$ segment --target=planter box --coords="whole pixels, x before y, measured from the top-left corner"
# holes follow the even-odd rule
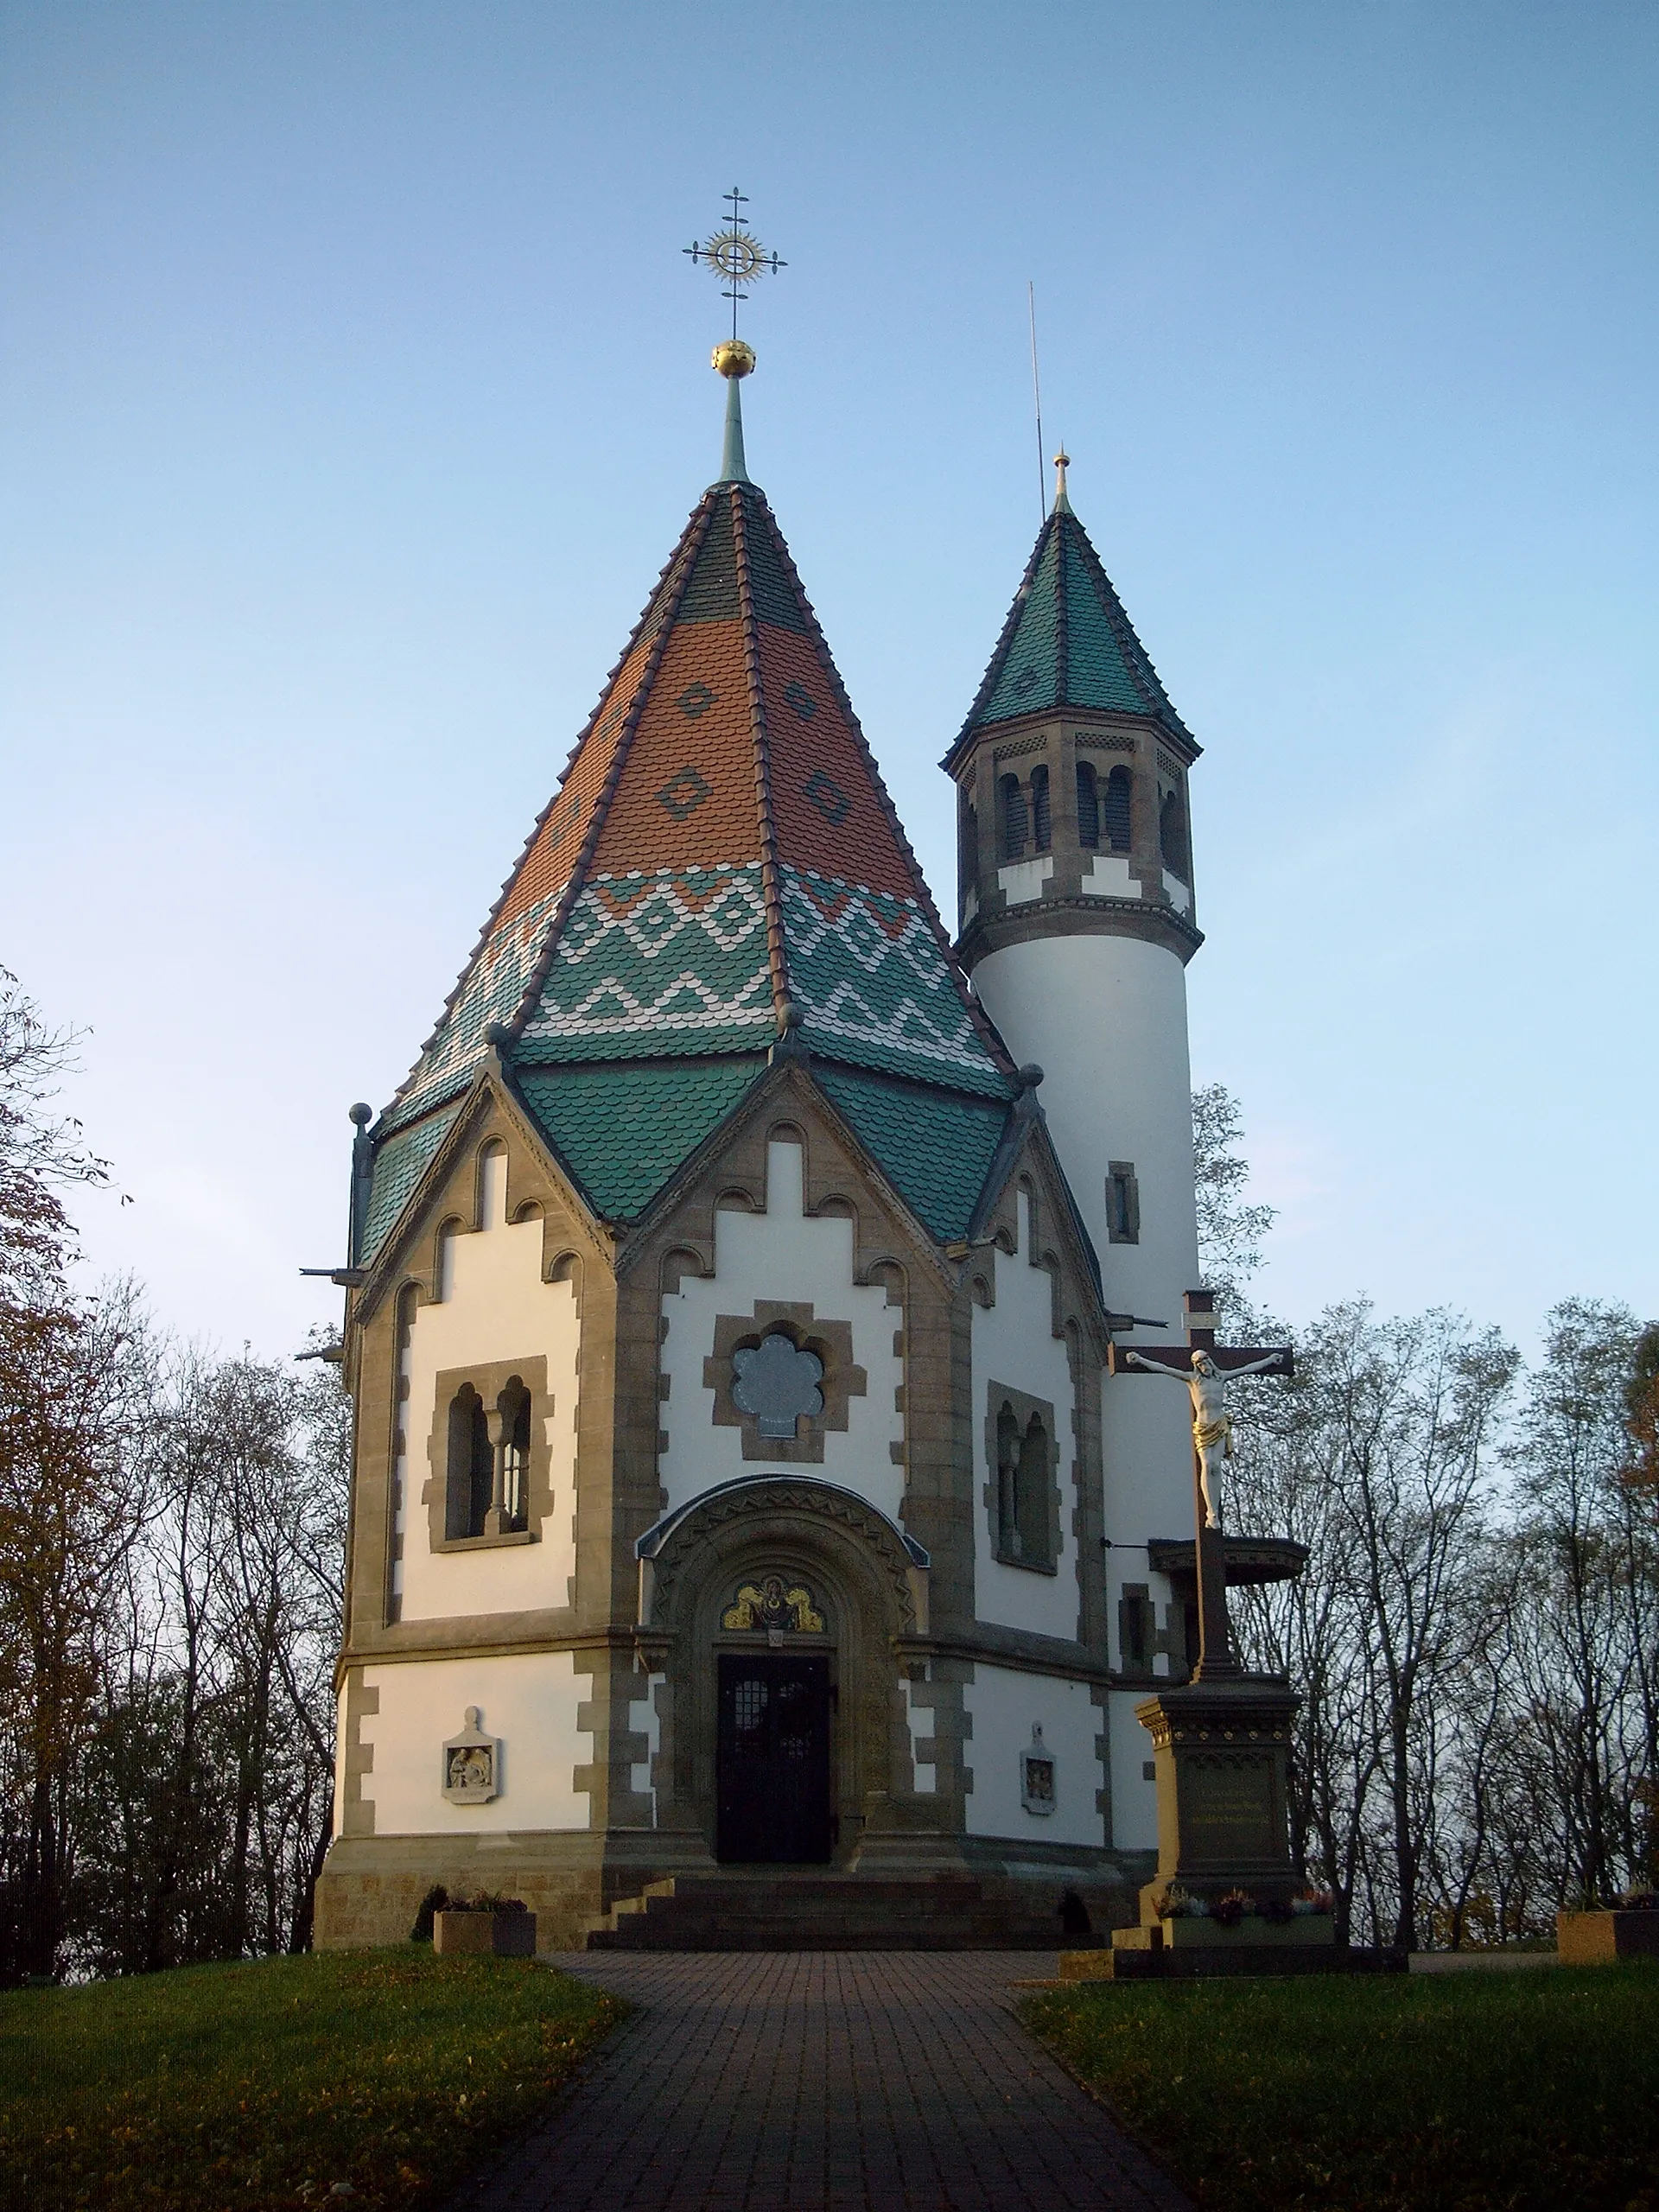
[[[1606,1964],[1624,1958],[1659,1956],[1659,1910],[1608,1910],[1557,1913],[1558,1956],[1563,1965]]]
[[[537,1916],[531,1912],[487,1912],[439,1911],[434,1915],[433,1942],[435,1953],[444,1955],[478,1955],[527,1958],[535,1956]]]
[[[1403,1972],[1406,1955],[1397,1951],[1354,1948],[1332,1942],[1256,1942],[1163,1947],[1115,1945],[1109,1951],[1062,1952],[1058,1962],[1062,1984],[1106,1980],[1197,1979]]]

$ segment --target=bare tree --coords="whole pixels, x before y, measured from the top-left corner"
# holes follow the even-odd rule
[[[1643,1858],[1637,1788],[1652,1771],[1652,1648],[1658,1624],[1652,1560],[1637,1486],[1628,1481],[1631,1441],[1630,1418],[1641,1337],[1628,1310],[1573,1299],[1555,1307],[1547,1320],[1545,1357],[1530,1379],[1523,1414],[1511,1452],[1521,1511],[1518,1537],[1528,1562],[1528,1622],[1521,1662],[1534,1732],[1548,1767],[1564,1891],[1603,1903],[1637,1873]]]
[[[147,1422],[153,1509],[130,1591],[125,1676],[113,1686],[87,1775],[88,1794],[105,1811],[86,1858],[82,1930],[87,1963],[98,1971],[143,1971],[188,1961],[305,1947],[309,1936],[312,1892],[332,1820],[333,1662],[339,1639],[346,1484],[344,1394],[332,1369],[301,1378],[289,1365],[242,1357],[221,1361],[186,1347],[163,1363]]]

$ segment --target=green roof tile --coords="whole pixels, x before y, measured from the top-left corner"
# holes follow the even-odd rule
[[[1057,707],[1090,708],[1150,715],[1179,735],[1187,734],[1081,524],[1067,507],[1048,517],[957,745],[978,727]]]
[[[1082,550],[1068,531],[1064,533],[1064,561],[1066,588],[1068,659],[1067,677],[1060,703],[1157,714],[1164,702],[1160,686],[1134,668]],[[1080,538],[1080,525],[1071,525]]]
[[[921,1222],[942,1243],[965,1236],[1011,1109],[1007,1102],[971,1098],[954,1091],[924,1088],[813,1063],[812,1077]]]
[[[517,1086],[536,1120],[569,1166],[601,1217],[626,1221],[638,1217],[661,1187],[729,1114],[767,1065],[763,1054],[739,1058],[569,1065],[520,1070]]]
[[[355,1256],[358,1265],[370,1265],[458,1116],[458,1104],[379,1139],[376,1145],[369,1199],[365,1217],[361,1248]]]

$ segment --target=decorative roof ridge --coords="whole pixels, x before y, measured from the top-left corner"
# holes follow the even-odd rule
[[[1064,523],[1069,518],[1076,522],[1068,500],[1063,506],[1058,496],[1052,512],[1057,524],[1056,535],[1059,541],[1056,560],[1055,599],[1055,659],[1057,691],[1054,707],[1064,707],[1070,687],[1070,614],[1067,565],[1065,556]]]
[[[1190,743],[1197,745],[1169,698],[1155,667],[1136,632],[1120,597],[1085,529],[1074,513],[1069,515],[1086,566],[1089,569],[1120,650],[1147,687],[1154,701],[1153,714]],[[1069,684],[1069,667],[1062,664],[1063,679]],[[1060,563],[1063,580],[1065,563]]]
[[[748,520],[743,494],[747,479],[731,485],[734,543],[744,664],[748,698],[756,801],[760,817],[761,893],[774,1010],[781,1035],[790,1001],[787,945],[779,874],[778,833],[772,792],[770,749],[760,671],[758,631],[747,536]]]
[[[1000,677],[1050,538],[1057,529],[1057,515],[1052,511],[1044,522],[982,677],[961,729],[940,765],[948,773],[977,721],[982,707],[988,702]]]
[[[505,1025],[506,1043],[516,1041],[541,995],[563,928],[588,880],[589,868],[637,731],[674,627],[674,621],[714,514],[714,493],[705,493],[682,541],[687,555],[677,580],[669,587],[660,621],[632,700],[620,728],[602,785],[596,795],[583,840],[552,915],[543,931],[541,947],[514,1012]]]
[[[988,1107],[1009,1107],[1020,1093],[1017,1072],[1007,1076],[1007,1090],[967,1092],[944,1077],[918,1072],[903,1072],[845,1058],[831,1046],[815,1047],[810,1056],[814,1068],[826,1071],[831,1077],[848,1077],[883,1088],[913,1093],[945,1092],[954,1098],[969,1098]]]
[[[602,1230],[607,1225],[587,1187],[558,1147],[540,1125],[498,1052],[491,1051],[474,1066],[461,1094],[450,1097],[451,1122],[384,1231],[372,1259],[368,1263],[356,1316],[366,1319],[379,1304],[392,1271],[390,1265],[405,1229],[450,1170],[476,1125],[477,1109],[491,1090],[507,1104],[525,1135],[544,1152],[553,1167],[568,1180],[572,1195],[594,1227]]]
[[[859,751],[878,804],[894,838],[912,881],[919,911],[929,928],[980,1039],[1000,1072],[1011,1076],[1016,1064],[995,1027],[976,997],[940,917],[930,887],[880,772],[792,558],[792,555],[765,493],[752,485],[743,488],[757,501],[787,577],[808,617],[808,639]]]
[[[1026,1087],[1014,1104],[987,1173],[968,1233],[970,1244],[982,1238],[995,1208],[1014,1176],[1023,1155],[1039,1141],[1063,1197],[1062,1217],[1087,1281],[1095,1292],[1103,1340],[1105,1302],[1098,1253],[1080,1211],[1068,1177],[1056,1151],[1034,1083]]]
[[[685,562],[675,604],[682,594],[707,526],[705,512],[711,506],[713,490],[711,486],[691,512],[677,543],[660,571],[622,651],[603,682],[594,707],[570,749],[548,801],[537,816],[518,854],[498,891],[481,930],[414,1062],[398,1085],[383,1118],[395,1111],[460,998],[477,961],[489,943],[512,891],[550,815],[559,802],[580,753],[601,720],[615,683],[643,633],[677,563]],[[694,545],[690,543],[701,518],[705,526]]]

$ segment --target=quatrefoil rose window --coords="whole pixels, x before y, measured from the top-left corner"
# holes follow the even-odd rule
[[[798,1417],[815,1418],[823,1411],[823,1396],[819,1386],[823,1376],[823,1363],[814,1354],[798,1348],[786,1334],[775,1332],[766,1337],[758,1346],[737,1349],[732,1355],[734,1401],[740,1411],[755,1418],[762,1438],[794,1439]]]

